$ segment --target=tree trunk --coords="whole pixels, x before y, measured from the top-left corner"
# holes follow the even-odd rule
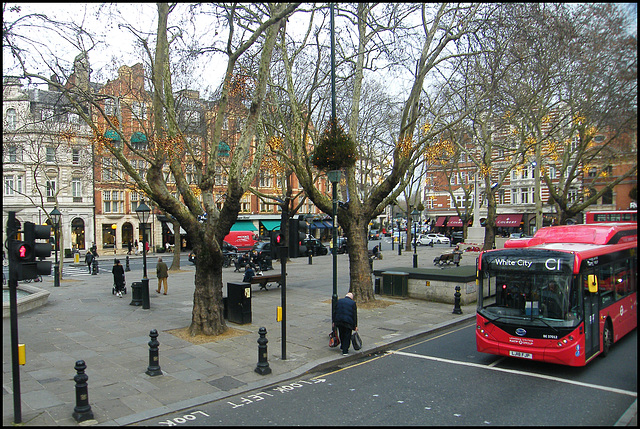
[[[169,269],[177,271],[181,269],[180,258],[181,254],[180,250],[181,246],[180,223],[175,218],[172,223],[173,223],[174,233],[174,241],[173,256],[171,265]]]
[[[347,235],[349,246],[349,257],[350,285],[349,289],[359,303],[364,303],[375,300],[374,292],[371,277],[371,269],[368,255],[367,238],[367,223],[363,226],[351,224],[349,228],[345,228]]]
[[[189,330],[190,336],[201,335],[220,335],[227,329],[223,315],[223,309],[222,290],[223,286],[222,275],[222,254],[220,250],[219,255],[212,255],[209,249],[201,249],[209,246],[199,246],[197,250],[197,259],[195,277],[195,285],[192,315],[192,320]]]

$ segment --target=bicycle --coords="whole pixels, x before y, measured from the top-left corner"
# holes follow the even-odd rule
[[[41,275],[38,275],[36,278],[32,279],[25,279],[24,281],[25,283],[38,282],[43,282],[43,279]]]

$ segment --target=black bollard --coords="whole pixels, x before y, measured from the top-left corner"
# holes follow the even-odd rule
[[[159,342],[157,341],[158,333],[156,329],[151,330],[149,335],[152,339],[148,342],[149,348],[149,365],[145,373],[150,376],[155,376],[163,374],[159,365]]]
[[[130,267],[129,256],[126,256],[125,271],[126,272],[131,271]]]
[[[99,268],[97,259],[94,258],[92,262],[92,270],[91,274],[93,275],[97,275],[99,271]]]
[[[461,295],[460,290],[461,290],[460,286],[456,286],[455,288],[454,299],[454,308],[452,314],[462,314],[462,311],[460,307],[460,299]]]
[[[268,341],[266,337],[267,331],[265,327],[259,327],[259,333],[260,337],[257,341],[259,345],[258,348],[258,364],[254,371],[261,375],[265,375],[271,373],[271,369],[267,360],[267,345]]]
[[[312,256],[311,252],[308,256],[308,264],[311,265],[312,265]]]
[[[86,420],[93,419],[94,416],[88,401],[88,387],[87,383],[88,377],[85,373],[86,365],[83,360],[78,360],[74,367],[77,373],[74,377],[74,381],[76,382],[75,388],[76,396],[76,405],[72,414],[72,416],[78,423]]]

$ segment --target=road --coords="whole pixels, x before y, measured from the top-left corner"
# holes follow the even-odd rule
[[[142,422],[146,425],[472,425],[614,425],[637,398],[637,329],[618,342],[606,358],[597,358],[586,367],[575,368],[486,355],[475,351],[474,322],[409,342],[375,356],[370,356],[318,373],[295,379],[283,385],[275,385]]]

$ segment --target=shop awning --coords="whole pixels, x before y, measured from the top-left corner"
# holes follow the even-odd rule
[[[174,230],[173,225],[172,223],[167,222],[167,226],[169,229],[171,234],[174,234]],[[187,234],[185,230],[181,227],[180,228],[180,234],[183,235]]]
[[[258,230],[255,226],[252,221],[236,221],[236,223],[231,227],[230,231],[256,231]]]
[[[499,214],[496,218],[496,227],[516,227],[520,226],[523,214]]]
[[[327,227],[323,222],[319,221],[316,221],[312,223],[311,222],[310,227],[313,229],[326,229]]]
[[[447,224],[448,227],[461,227],[464,225],[459,217],[460,216],[453,216],[448,219]]]
[[[281,221],[269,220],[263,220],[261,222],[264,228],[269,231],[274,230],[280,229],[281,223]]]
[[[443,216],[439,216],[437,219],[435,226],[438,227],[440,227],[444,225],[446,219],[447,218]]]
[[[330,229],[333,228],[333,221],[331,220],[326,220],[322,222],[327,226],[325,227]]]

